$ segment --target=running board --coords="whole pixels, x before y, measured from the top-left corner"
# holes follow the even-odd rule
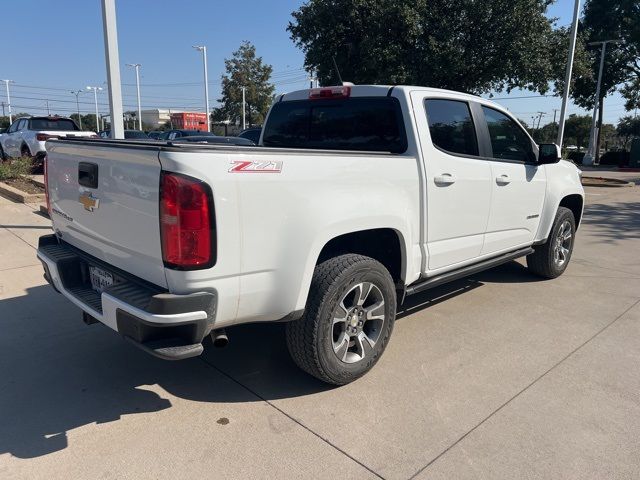
[[[518,258],[532,254],[535,250],[530,247],[522,249],[491,258],[478,263],[463,267],[459,269],[441,274],[411,285],[406,290],[406,295],[411,295],[425,290],[430,289],[449,282],[489,269]]]

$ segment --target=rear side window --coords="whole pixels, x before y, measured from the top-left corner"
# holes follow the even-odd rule
[[[535,161],[535,156],[530,138],[525,133],[521,127],[512,119],[506,115],[498,111],[482,105],[482,108],[489,131],[490,138],[493,154],[493,158],[505,160],[528,161]]]
[[[274,104],[264,128],[263,146],[276,147],[372,151],[381,151],[400,153],[406,151],[407,143],[399,102],[394,97],[354,97],[342,100],[335,99],[325,100],[308,100],[281,102]]]
[[[468,103],[460,101],[441,99],[426,99],[425,104],[431,138],[434,145],[450,153],[476,156],[479,154],[476,134]]]
[[[63,131],[75,131],[79,129],[72,120],[66,119],[31,119],[29,129],[32,130],[40,130]]]

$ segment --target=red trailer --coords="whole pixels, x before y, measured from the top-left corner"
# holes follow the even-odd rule
[[[189,112],[183,112],[179,113],[171,113],[171,121],[174,129],[183,129],[192,130],[207,131],[207,116],[205,113]]]

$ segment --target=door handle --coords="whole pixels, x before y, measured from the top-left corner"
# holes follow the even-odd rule
[[[496,183],[499,185],[508,185],[511,181],[508,175],[504,174],[497,177],[496,178]]]
[[[450,185],[454,183],[455,183],[456,179],[455,178],[452,174],[447,173],[443,173],[443,174],[434,177],[434,182],[438,185]]]

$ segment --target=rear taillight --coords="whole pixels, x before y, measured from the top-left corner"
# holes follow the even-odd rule
[[[51,218],[50,196],[49,195],[48,172],[48,159],[46,155],[45,155],[43,159],[43,169],[44,177],[45,193],[46,205],[49,216]]]
[[[314,88],[310,90],[309,95],[309,99],[319,99],[342,98],[349,98],[351,91],[351,86],[334,86],[332,87]]]
[[[160,184],[160,225],[163,260],[167,268],[186,270],[209,268],[215,263],[216,250],[215,245],[215,224],[212,195],[209,186],[194,178],[179,174],[168,172],[162,172]]]
[[[37,141],[45,141],[49,139],[52,139],[61,138],[57,135],[52,135],[41,133],[37,133],[36,136]]]

